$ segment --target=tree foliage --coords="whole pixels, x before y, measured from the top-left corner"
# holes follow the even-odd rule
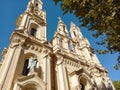
[[[98,50],[100,54],[102,53],[104,54],[108,52],[113,53],[119,53],[118,62],[118,64],[114,67],[117,69],[119,69],[120,65],[120,1],[118,0],[55,0],[53,1],[57,4],[58,3],[60,4],[62,9],[64,13],[65,14],[69,12],[75,15],[78,19],[81,25],[86,27],[90,30],[94,31],[96,32],[92,35],[96,38],[101,38],[101,41],[97,42],[97,44],[101,45],[105,45],[106,49],[107,50]]]
[[[113,84],[116,90],[120,90],[120,81],[113,81]]]

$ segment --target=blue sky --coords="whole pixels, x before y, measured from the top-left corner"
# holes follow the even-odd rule
[[[9,45],[10,36],[11,34],[15,29],[15,23],[19,15],[23,13],[25,10],[27,6],[27,4],[29,0],[1,0],[0,7],[0,35],[0,53],[2,53],[2,50]],[[75,16],[70,14],[64,15],[59,6],[54,4],[53,0],[42,0],[43,2],[43,8],[47,13],[47,17],[48,29],[47,27],[48,35],[48,40],[49,40],[53,37],[54,33],[56,30],[57,25],[58,21],[57,17],[59,17],[59,15],[67,26],[67,27],[69,31],[70,26],[70,22],[72,21],[78,26],[79,26],[79,22],[78,22],[77,18],[73,17]],[[109,76],[112,80],[120,80],[120,75],[119,77],[120,71],[120,70],[117,71],[113,68],[116,63],[117,63],[117,59],[116,61],[118,55],[117,54],[113,54],[99,55],[97,54],[98,57],[102,65],[108,70]],[[98,41],[96,39],[92,37],[92,32],[88,31],[86,28],[80,27],[82,34],[83,32],[84,37],[86,37],[89,41],[92,47],[96,50],[101,48],[105,48],[103,46],[99,46],[94,42]]]

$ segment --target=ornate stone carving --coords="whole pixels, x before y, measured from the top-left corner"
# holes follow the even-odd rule
[[[33,42],[27,41],[29,42],[25,42],[26,46],[26,49],[36,51],[40,53],[41,51],[42,53],[42,46],[34,43],[33,45]]]
[[[23,46],[25,42],[25,38],[16,33],[13,33],[11,40],[10,47],[21,46]]]
[[[42,10],[42,4],[41,0],[30,0],[26,11],[18,18],[17,23],[16,21],[17,28],[13,33],[11,37],[11,41],[7,51],[6,49],[3,53],[3,58],[4,62],[2,64],[0,75],[1,79],[0,80],[0,90],[10,90],[8,89],[15,90],[48,90],[93,90],[93,88],[96,88],[96,90],[104,90],[103,87],[103,83],[108,89],[109,85],[109,79],[107,75],[106,77],[107,72],[99,63],[99,61],[96,65],[97,59],[93,51],[92,49],[91,51],[90,45],[86,38],[84,38],[78,27],[73,23],[71,23],[70,31],[71,35],[71,37],[69,36],[67,28],[63,21],[59,18],[57,30],[54,35],[54,37],[51,42],[47,41],[46,32],[47,25],[46,22],[46,12]],[[37,58],[31,58],[29,58],[33,56],[37,56]],[[37,65],[37,60],[38,58],[38,63]],[[110,84],[112,85],[111,81]],[[33,73],[28,73],[31,72]]]
[[[63,57],[59,56],[57,56],[57,63],[56,64],[58,65],[63,63],[64,61]]]

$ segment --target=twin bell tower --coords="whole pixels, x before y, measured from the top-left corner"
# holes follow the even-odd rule
[[[108,73],[106,69],[101,65],[96,55],[90,45],[89,41],[85,38],[83,36],[78,26],[77,26],[72,22],[71,21],[70,28],[69,32],[68,32],[66,24],[63,22],[61,18],[59,18],[58,23],[55,34],[50,42],[47,39],[47,31],[46,12],[42,10],[42,8],[43,4],[41,0],[30,0],[28,3],[27,8],[24,13],[19,16],[16,23],[16,30],[14,30],[10,38],[10,42],[9,46],[5,49],[3,50],[2,57],[2,65],[0,68],[0,90],[115,90],[111,81],[107,74]]]

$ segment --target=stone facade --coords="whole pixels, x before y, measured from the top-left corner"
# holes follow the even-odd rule
[[[5,49],[4,50],[2,54],[2,67],[0,62],[0,90],[115,90],[112,83],[107,74],[107,69],[103,68],[96,56],[87,39],[83,37],[82,33],[80,31],[79,27],[77,27],[72,21],[70,27],[71,25],[70,32],[71,36],[70,38],[69,33],[66,26],[64,22],[59,18],[57,29],[51,42],[48,41],[46,35],[47,31],[46,12],[42,10],[42,8],[43,4],[41,0],[30,0],[28,4],[27,8],[24,13],[19,16],[16,23],[16,29],[12,34],[10,40],[10,45]]]

